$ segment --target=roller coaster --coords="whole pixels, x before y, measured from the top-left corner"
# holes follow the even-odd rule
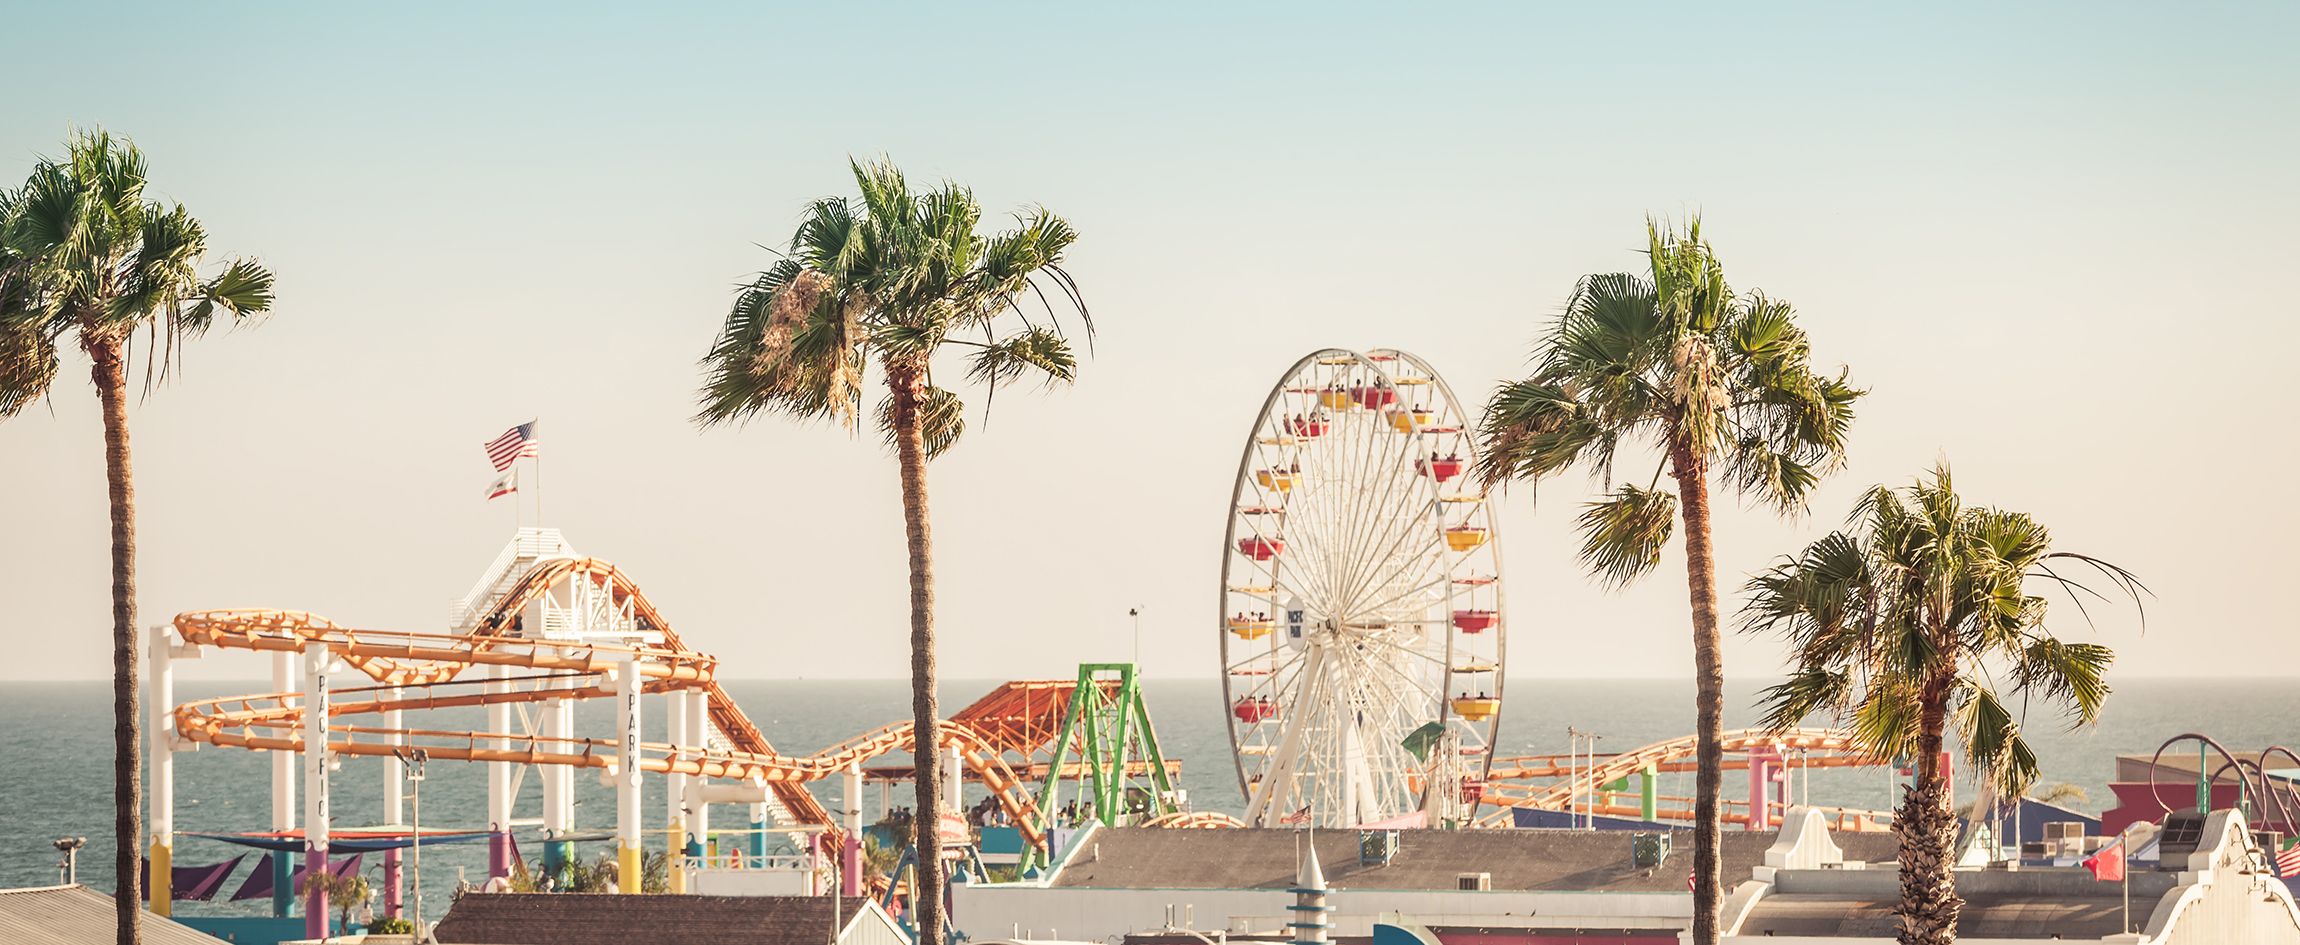
[[[1697,739],[1689,735],[1610,755],[1546,754],[1495,759],[1480,793],[1482,801],[1496,808],[1477,820],[1482,827],[1512,827],[1519,810],[1540,810],[1658,822],[1692,822],[1694,798],[1663,796],[1657,792],[1659,775],[1694,770]],[[1820,768],[1887,767],[1892,762],[1857,749],[1851,732],[1838,729],[1747,729],[1724,732],[1722,769],[1751,771],[1749,799],[1722,799],[1720,821],[1762,830],[1778,826],[1787,807],[1789,775],[1794,770]],[[1818,807],[1838,830],[1874,831],[1888,829],[1891,812],[1835,807]]]
[[[452,609],[447,633],[357,628],[308,612],[273,609],[206,610],[179,614],[153,648],[155,718],[164,736],[154,740],[154,876],[165,877],[173,832],[173,754],[201,744],[306,756],[306,778],[323,781],[326,767],[309,761],[315,742],[329,755],[487,762],[501,776],[490,779],[490,830],[509,836],[514,772],[543,771],[546,836],[572,828],[572,771],[588,767],[630,785],[631,801],[617,819],[627,858],[635,860],[637,772],[665,776],[675,831],[705,838],[709,803],[750,803],[753,823],[823,835],[816,849],[841,852],[850,893],[858,880],[859,781],[907,777],[911,766],[866,769],[874,758],[919,751],[912,722],[893,723],[808,754],[780,753],[720,686],[717,659],[687,646],[627,573],[607,561],[575,554],[555,530],[523,529],[468,597]],[[965,769],[1032,850],[1043,851],[1061,781],[1078,782],[1091,810],[1112,819],[1130,778],[1147,778],[1154,802],[1144,816],[1170,815],[1174,764],[1160,755],[1129,664],[1088,665],[1076,680],[1007,682],[937,726],[931,750]],[[173,703],[169,664],[207,649],[275,653],[275,692]],[[573,730],[573,704],[592,699],[618,700],[620,738],[582,737]],[[475,728],[428,728],[406,724],[404,712],[486,708],[489,724]],[[660,696],[669,718],[666,741],[637,740],[638,695]],[[848,817],[842,825],[807,786],[843,775],[850,780]],[[294,687],[280,667],[298,656],[319,681]],[[325,823],[324,800],[325,789],[307,787],[306,823]],[[293,828],[278,796],[284,766],[275,763],[275,831]],[[338,669],[359,673],[366,685],[329,684],[323,676]],[[152,904],[165,912],[169,891],[156,879]],[[490,875],[506,875],[509,857],[493,855]],[[325,723],[315,726],[309,709],[321,705]]]

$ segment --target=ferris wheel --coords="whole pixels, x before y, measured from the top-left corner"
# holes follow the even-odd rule
[[[1423,360],[1401,351],[1325,349],[1295,362],[1267,397],[1242,452],[1225,535],[1220,596],[1224,695],[1249,826],[1376,824],[1425,812],[1432,827],[1474,815],[1500,720],[1504,634],[1496,523],[1483,491],[1473,483],[1474,447],[1467,417],[1447,386]]]

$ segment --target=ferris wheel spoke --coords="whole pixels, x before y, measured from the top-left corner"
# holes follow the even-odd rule
[[[1359,459],[1365,478],[1380,474],[1382,478],[1360,489],[1361,499],[1351,515],[1349,548],[1351,555],[1339,578],[1344,587],[1355,583],[1367,563],[1364,559],[1365,552],[1372,547],[1368,530],[1377,519],[1393,519],[1398,509],[1393,503],[1399,476],[1394,458],[1384,454],[1384,448],[1395,444],[1383,442],[1398,438],[1380,427],[1380,415],[1376,414],[1367,421],[1365,449]]]

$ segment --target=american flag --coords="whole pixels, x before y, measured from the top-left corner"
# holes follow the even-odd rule
[[[2295,839],[2276,857],[2277,872],[2281,878],[2300,878],[2300,839]]]
[[[1280,824],[1293,825],[1307,824],[1311,816],[1311,807],[1306,805],[1293,813],[1280,817]]]
[[[494,468],[499,472],[508,469],[518,458],[539,456],[539,440],[537,436],[537,421],[531,420],[525,423],[514,426],[501,435],[485,444],[485,449]]]

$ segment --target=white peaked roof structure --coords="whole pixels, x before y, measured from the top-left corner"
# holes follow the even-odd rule
[[[1296,879],[1296,892],[1313,891],[1322,892],[1326,890],[1326,883],[1314,844],[1306,848]]]
[[[1327,901],[1327,887],[1314,842],[1306,844],[1298,868],[1294,887],[1290,891],[1296,899],[1289,909],[1293,917],[1287,926],[1293,931],[1293,945],[1315,945],[1329,941],[1332,908]]]

